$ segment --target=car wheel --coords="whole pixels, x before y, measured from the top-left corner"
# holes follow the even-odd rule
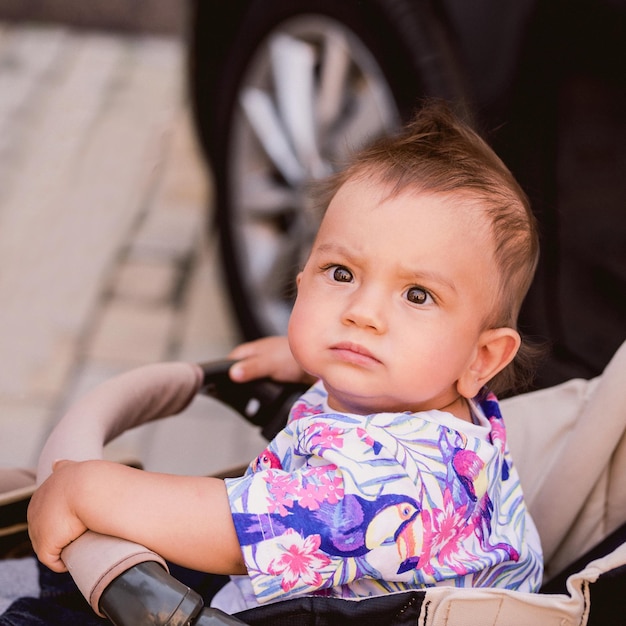
[[[306,183],[332,173],[350,151],[379,135],[392,131],[417,103],[418,96],[430,95],[456,99],[460,92],[451,53],[439,23],[425,2],[328,0],[259,0],[246,3],[237,19],[236,30],[221,57],[200,42],[221,22],[217,5],[210,12],[202,11],[203,1],[198,2],[192,61],[196,120],[214,172],[216,196],[216,224],[219,234],[222,264],[234,309],[244,338],[284,333],[295,293],[295,278],[305,260],[319,221],[312,213]]]

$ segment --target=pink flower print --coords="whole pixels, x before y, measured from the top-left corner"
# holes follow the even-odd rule
[[[319,587],[323,580],[319,570],[330,563],[330,559],[318,550],[321,542],[319,535],[310,535],[305,538],[301,537],[294,529],[288,529],[280,538],[277,548],[283,553],[271,560],[268,566],[268,572],[273,575],[282,576],[281,587],[286,592],[290,590],[299,582],[310,587]]]
[[[312,477],[315,478],[324,476],[328,472],[333,472],[337,470],[337,466],[334,464],[328,464],[326,465],[310,466],[303,472],[303,476],[308,479]]]
[[[282,517],[286,516],[289,512],[286,507],[292,508],[294,499],[299,488],[298,481],[290,475],[282,472],[276,472],[269,470],[264,478],[268,486],[269,495],[267,499],[269,512],[274,513],[279,513]]]
[[[459,575],[467,575],[467,570],[462,562],[462,558],[467,558],[469,554],[465,547],[465,543],[474,532],[474,524],[467,520],[467,505],[461,505],[456,507],[450,490],[446,488],[444,492],[444,509],[432,509],[432,520],[433,542],[432,551],[437,554],[438,562],[449,567]]]
[[[319,415],[317,414],[323,413],[323,409],[321,405],[311,406],[308,405],[304,402],[297,402],[292,408],[290,414],[289,420],[290,422],[314,415]]]
[[[298,491],[299,505],[304,508],[308,508],[310,510],[315,510],[319,509],[320,502],[323,502],[323,495],[320,491],[319,487],[313,483],[308,483],[307,485]]]
[[[344,486],[342,477],[335,474],[331,475],[325,475],[321,477],[321,483],[319,490],[323,500],[331,504],[337,504],[344,496]]]
[[[326,424],[322,424],[320,430],[313,435],[311,442],[311,446],[318,446],[322,449],[339,448],[343,448],[343,439],[342,437],[344,433],[343,429],[336,428],[329,426]],[[311,428],[318,427],[319,429],[320,424],[316,424]]]
[[[268,508],[268,513],[277,513],[284,517],[289,514],[288,508],[286,507],[293,508],[293,500],[284,497],[284,496],[279,495],[277,496],[267,498]]]
[[[265,482],[269,485],[269,490],[273,492],[281,491],[285,493],[294,494],[298,488],[298,480],[290,474],[280,471],[269,470],[264,477]]]

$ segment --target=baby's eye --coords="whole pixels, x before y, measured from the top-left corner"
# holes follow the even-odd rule
[[[331,266],[328,270],[329,275],[334,281],[347,283],[353,281],[353,276],[350,270],[343,266]]]
[[[424,289],[420,287],[410,287],[406,293],[406,297],[409,302],[420,305],[430,303],[432,302],[432,297],[429,292]]]

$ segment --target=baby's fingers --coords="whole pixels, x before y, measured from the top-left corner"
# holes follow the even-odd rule
[[[55,460],[52,464],[52,470],[53,472],[61,470],[63,468],[75,463],[75,461],[68,460],[64,459],[57,459],[59,460]]]
[[[37,556],[41,563],[43,564],[51,570],[57,573],[63,573],[68,571],[66,565],[58,554],[49,553],[40,551],[38,552],[36,551]]]
[[[66,572],[66,567],[61,558],[61,551],[79,536],[85,532],[86,528],[74,512],[73,508],[68,498],[70,494],[75,495],[77,491],[74,483],[68,480],[71,476],[73,466],[79,466],[71,461],[56,461],[53,465],[53,472],[47,480],[42,483],[32,496],[27,510],[28,530],[34,551],[41,562],[55,572]]]
[[[238,361],[230,367],[229,374],[232,381],[239,382],[245,382],[266,376],[267,375],[266,368],[262,361],[257,358],[251,357],[241,361]]]
[[[29,514],[29,521],[28,530],[32,546],[34,551],[41,563],[53,571],[60,573],[68,571],[61,557],[61,547],[56,547],[48,542],[48,534],[36,518]]]
[[[281,382],[308,382],[309,380],[293,357],[286,336],[270,336],[255,341],[240,345],[231,352],[231,357],[240,360],[231,367],[230,373],[231,379],[237,382],[243,382],[257,378],[269,377]]]
[[[241,344],[234,348],[228,356],[238,361],[230,369],[229,373],[232,380],[236,382],[244,382],[273,375],[276,346],[280,346],[282,342],[282,338],[278,341],[273,337],[268,337],[253,341]]]
[[[232,349],[228,356],[228,358],[239,360],[248,358],[253,355],[258,354],[258,341],[252,341],[237,345],[236,347]]]

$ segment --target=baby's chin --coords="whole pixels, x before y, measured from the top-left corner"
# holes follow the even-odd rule
[[[371,395],[355,392],[351,393],[345,389],[337,390],[324,383],[326,389],[328,393],[328,404],[331,409],[338,412],[365,416],[382,413],[415,413],[434,410],[446,410],[459,417],[466,419],[465,413],[461,416],[448,407],[444,408],[433,401],[412,403],[404,398]],[[463,405],[464,410],[467,405]]]
[[[368,396],[364,396],[357,393],[339,392],[339,394],[326,386],[328,393],[328,404],[331,409],[338,412],[365,416],[380,413],[390,413],[403,412],[408,409],[398,407],[404,405],[396,405],[387,398],[383,398]]]

